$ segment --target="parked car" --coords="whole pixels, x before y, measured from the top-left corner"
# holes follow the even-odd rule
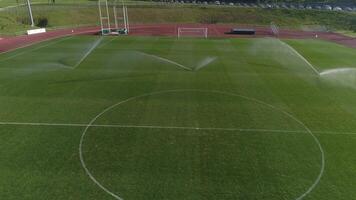
[[[354,10],[350,7],[345,7],[344,10],[348,11],[352,11]]]
[[[261,8],[264,8],[267,7],[263,4],[262,4],[257,5]]]
[[[304,9],[306,8],[302,5],[298,5],[298,9]]]
[[[332,9],[335,11],[342,11],[342,8],[337,6]]]
[[[330,10],[328,11],[332,10],[332,7],[330,5],[327,5],[323,6],[324,11],[325,10]]]
[[[307,11],[308,10],[311,10],[312,8],[312,6],[308,6],[310,5],[306,6]]]
[[[251,6],[252,7],[256,8],[257,7],[258,7],[256,4],[252,3]]]
[[[230,2],[229,4],[230,6],[234,6],[234,3]]]

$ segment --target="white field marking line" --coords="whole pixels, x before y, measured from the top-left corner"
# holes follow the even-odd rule
[[[186,70],[191,71],[192,71],[192,69],[183,65],[173,61],[159,56],[146,53],[139,51],[135,51],[143,55],[150,57],[166,62],[177,66]]]
[[[289,49],[294,53],[306,63],[318,76],[320,75],[319,71],[304,57],[295,49],[286,43],[278,39],[279,42],[283,45]]]
[[[61,39],[60,40],[48,43],[32,49],[29,49],[29,50],[18,53],[3,59],[0,61],[5,61],[10,60],[19,56],[22,55],[38,50],[43,48],[48,47],[50,46],[69,39],[72,37],[66,37]]]
[[[101,37],[97,39],[90,48],[84,55],[73,67],[73,69],[77,68],[88,56],[92,53],[101,42],[103,38],[104,37]]]
[[[313,183],[305,192],[294,200],[301,200],[311,192],[318,185],[323,174],[325,169],[325,154],[323,149],[318,139],[304,123],[291,114],[281,109],[270,104],[264,102],[260,100],[233,93],[214,90],[208,91],[210,90],[186,89],[182,89],[180,90],[170,90],[154,92],[132,97],[125,100],[119,102],[108,107],[101,112],[92,119],[88,124],[84,130],[80,139],[79,146],[79,156],[81,164],[87,174],[94,183],[108,194],[115,198],[115,199],[122,200],[122,198],[112,192],[104,186],[98,181],[95,178],[91,173],[87,167],[85,163],[82,149],[85,136],[89,128],[93,125],[96,120],[110,110],[120,105],[130,101],[145,97],[159,94],[181,92],[196,92],[211,93],[227,95],[238,97],[247,100],[264,105],[270,108],[278,111],[284,114],[298,123],[305,128],[305,129],[310,135],[314,141],[317,145],[320,151],[321,166],[320,171],[318,175]]]
[[[308,133],[307,131],[299,130],[293,130],[271,129],[254,129],[236,128],[232,128],[210,127],[195,127],[173,126],[167,126],[145,125],[136,125],[114,124],[93,124],[89,126],[92,127],[115,128],[132,128],[155,129],[170,129],[193,130],[204,130],[229,131],[236,132],[234,131],[241,132],[249,132],[272,133]],[[30,126],[49,126],[72,127],[85,127],[89,124],[77,123],[57,123],[35,122],[0,122],[0,125],[7,125]],[[313,133],[323,134],[342,135],[356,135],[356,132],[349,132],[327,131],[313,131]]]
[[[299,130],[290,130],[268,129],[252,129],[234,128],[230,128],[208,127],[193,127],[171,126],[167,126],[145,125],[134,125],[112,124],[93,124],[89,126],[91,127],[118,128],[134,128],[155,129],[171,129],[192,130],[210,130],[229,131],[250,132],[264,132],[285,133],[306,133],[305,131]],[[0,122],[0,125],[12,125],[33,126],[54,126],[75,127],[84,127],[88,126],[88,124],[76,123],[46,123],[24,122]]]
[[[73,123],[55,123],[37,122],[0,122],[0,125],[11,125],[28,126],[55,126],[72,127],[83,127],[87,126],[87,124]]]
[[[0,56],[1,55],[15,51],[21,49],[37,44],[53,40],[60,38],[64,38],[70,36],[78,35],[87,33],[91,33],[95,30],[89,30],[87,31],[81,31],[73,33],[69,33],[61,35],[60,35],[53,37],[38,41],[22,46],[12,49],[8,51],[0,52]]]

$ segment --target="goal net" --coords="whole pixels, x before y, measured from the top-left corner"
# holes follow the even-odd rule
[[[191,28],[179,27],[177,31],[177,36],[178,38],[185,37],[199,37],[208,38],[208,28]]]

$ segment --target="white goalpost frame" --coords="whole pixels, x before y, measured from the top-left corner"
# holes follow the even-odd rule
[[[118,20],[122,20],[123,19],[124,23],[124,28],[128,34],[129,30],[128,13],[128,12],[123,0],[122,1],[122,12],[123,18],[120,18],[119,18],[117,10],[118,0],[114,0],[112,7],[113,11],[114,25],[115,31],[112,30],[110,18],[110,13],[109,9],[108,0],[98,0],[99,13],[100,17],[100,22],[102,35],[119,34],[119,25]],[[102,5],[103,6],[105,6],[105,10],[103,11]]]
[[[183,33],[202,33],[202,34],[204,38],[208,38],[208,28],[190,28],[182,27],[178,27],[177,32],[177,37],[180,38],[181,38]],[[194,36],[196,36],[195,34]]]
[[[110,18],[108,4],[107,0],[104,0],[104,4],[106,12],[106,15],[103,15],[102,6],[102,0],[98,0],[99,13],[100,17],[101,31],[102,35],[109,35],[111,33]],[[107,25],[105,28],[105,24]]]

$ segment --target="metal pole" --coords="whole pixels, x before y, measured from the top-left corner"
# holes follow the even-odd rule
[[[30,0],[27,0],[27,2],[29,13],[30,18],[31,22],[31,26],[34,27],[35,26],[32,12]]]
[[[104,32],[104,29],[102,16],[101,5],[101,0],[98,0],[98,4],[100,19],[101,29],[101,33],[103,36]]]
[[[124,4],[122,9],[123,9],[124,25],[125,30],[127,30],[127,25],[126,16],[125,7]]]
[[[108,2],[109,1],[105,0],[106,6],[107,20],[108,27],[109,31],[109,35],[111,33],[110,18],[109,10],[108,6]]]
[[[127,31],[129,34],[130,29],[129,22],[128,13],[126,5],[125,7],[126,19],[127,23],[126,21],[127,27]]]
[[[116,32],[118,32],[119,27],[118,26],[117,16],[116,3],[113,8],[114,15],[114,19]]]

